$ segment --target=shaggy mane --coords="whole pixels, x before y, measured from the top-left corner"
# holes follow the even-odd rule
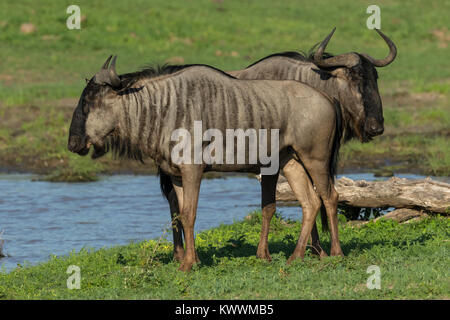
[[[131,73],[123,74],[119,76],[122,82],[123,86],[121,91],[128,88],[134,84],[137,80],[143,79],[154,78],[159,76],[172,74],[184,69],[191,67],[197,66],[206,67],[214,70],[230,78],[236,79],[235,77],[219,69],[209,65],[203,64],[194,64],[178,65],[162,64],[164,65],[146,66],[141,70]]]
[[[282,57],[286,57],[301,61],[308,62],[314,62],[314,59],[315,49],[319,44],[320,43],[316,43],[308,52],[301,51],[295,52],[297,51],[289,51],[277,53],[272,54],[261,59],[253,63],[246,68],[249,68],[265,60],[270,58],[279,56]],[[323,56],[324,59],[329,58],[335,56],[332,54],[324,51]]]

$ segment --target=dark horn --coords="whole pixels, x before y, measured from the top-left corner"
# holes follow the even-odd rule
[[[375,59],[371,57],[367,54],[360,54],[363,56],[368,60],[375,66],[378,67],[382,67],[386,66],[392,62],[393,62],[397,54],[397,49],[395,45],[392,40],[391,40],[384,34],[379,30],[375,29],[378,34],[383,38],[389,47],[390,51],[387,57],[383,59]]]
[[[324,63],[323,58],[323,54],[327,45],[329,41],[333,35],[336,29],[336,27],[334,27],[330,34],[320,43],[319,47],[315,53],[314,56],[314,61],[319,64],[320,63]]]
[[[108,66],[110,61],[112,57],[112,54],[106,61],[102,67],[102,69],[108,69]]]
[[[121,86],[121,82],[119,76],[118,76],[115,68],[116,60],[117,56],[114,56],[114,57],[112,60],[110,67],[109,66],[110,84],[111,84],[113,88],[120,88]]]
[[[322,67],[334,67],[341,66],[352,67],[360,63],[360,60],[357,54],[351,53],[343,54],[328,58],[323,59],[323,54],[327,45],[329,41],[333,35],[336,29],[336,26],[331,32],[321,43],[318,49],[314,55],[314,62],[317,66]]]

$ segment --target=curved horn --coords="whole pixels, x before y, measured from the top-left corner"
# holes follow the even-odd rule
[[[329,41],[333,35],[336,29],[336,27],[334,27],[330,34],[320,43],[319,47],[315,53],[314,56],[314,61],[317,62],[323,62],[323,54],[326,47]]]
[[[118,76],[115,68],[116,60],[117,56],[113,56],[115,57],[113,58],[110,66],[109,67],[109,72],[110,84],[111,84],[113,88],[117,88],[121,87],[121,82],[119,76]]]
[[[102,67],[102,69],[107,69],[110,61],[112,57],[112,54],[106,61]]]
[[[341,66],[352,67],[360,63],[360,60],[358,55],[354,53],[349,53],[343,54],[328,58],[324,60],[323,58],[323,54],[327,45],[329,41],[333,35],[337,27],[334,27],[330,34],[321,42],[317,50],[314,55],[314,62],[317,66],[322,67],[332,67]]]
[[[397,50],[395,44],[384,34],[379,30],[375,29],[378,34],[383,38],[389,47],[390,51],[387,57],[383,59],[375,59],[371,57],[367,54],[360,54],[363,56],[368,60],[375,66],[378,67],[382,67],[386,66],[392,62],[393,62],[396,56],[397,52]]]

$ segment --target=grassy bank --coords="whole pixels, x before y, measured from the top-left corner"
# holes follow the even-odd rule
[[[450,222],[449,218],[435,217],[403,224],[385,220],[371,222],[361,227],[353,227],[341,220],[340,225],[341,242],[346,258],[331,257],[320,260],[308,253],[304,261],[298,261],[288,266],[285,259],[293,252],[300,228],[300,223],[282,220],[278,217],[272,221],[269,246],[274,260],[270,263],[256,259],[255,255],[261,224],[261,213],[253,213],[249,219],[202,232],[197,235],[196,244],[202,264],[196,266],[192,272],[185,274],[177,270],[179,263],[172,262],[172,245],[165,240],[151,240],[123,246],[97,250],[86,250],[63,257],[52,257],[49,261],[33,267],[21,267],[8,274],[0,272],[0,299],[7,299],[448,299],[450,294],[449,271],[449,238]],[[81,268],[81,290],[68,290],[66,284],[69,275],[65,272],[70,264]],[[366,285],[368,277],[367,268],[376,264],[381,270],[381,290],[369,290]],[[329,236],[321,234],[325,249],[329,252]]]
[[[352,51],[367,52],[376,57],[385,56],[387,49],[383,41],[366,27],[368,1],[346,1],[337,3],[333,1],[299,2],[295,0],[275,2],[269,0],[249,1],[213,0],[185,1],[139,0],[111,3],[107,1],[78,1],[82,14],[81,30],[67,30],[66,25],[66,4],[53,0],[38,3],[28,0],[11,2],[3,1],[0,7],[0,169],[49,173],[57,180],[79,176],[89,179],[99,172],[152,172],[154,168],[151,162],[144,166],[137,164],[113,161],[108,157],[97,162],[71,155],[66,149],[67,136],[72,112],[87,78],[91,77],[111,53],[118,54],[118,73],[130,72],[150,63],[207,63],[225,70],[240,69],[271,53],[289,50],[307,50],[324,37],[335,25],[338,29],[328,48],[331,52],[338,53]],[[386,130],[384,135],[365,145],[353,141],[342,149],[342,167],[364,167],[397,166],[394,170],[406,170],[438,175],[450,175],[450,152],[446,142],[450,133],[450,107],[448,101],[450,93],[450,63],[448,58],[449,30],[445,13],[450,10],[450,3],[436,0],[430,2],[392,0],[381,3],[382,28],[398,45],[398,58],[392,65],[380,69],[380,91],[384,101]]]

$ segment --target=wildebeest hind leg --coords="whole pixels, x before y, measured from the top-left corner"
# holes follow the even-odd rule
[[[306,250],[306,246],[312,230],[315,225],[315,220],[319,209],[321,205],[321,201],[312,187],[308,177],[302,165],[297,161],[291,158],[282,169],[286,178],[297,199],[302,206],[303,214],[303,219],[301,232],[295,249],[288,261],[289,263],[298,258],[303,258]],[[314,234],[315,238],[312,242],[317,246],[316,250],[321,250],[320,243],[319,244],[318,234]],[[319,255],[323,256],[327,253],[319,251]]]
[[[268,237],[270,222],[276,210],[276,201],[275,197],[276,193],[276,186],[278,179],[279,173],[273,175],[261,175],[261,193],[262,197],[261,201],[262,215],[262,227],[257,252],[257,257],[266,260],[271,261],[271,259],[268,247]]]
[[[323,249],[320,243],[319,234],[317,229],[317,225],[318,224],[314,223],[311,233],[311,239],[312,253],[322,258],[323,257],[327,257],[328,255]]]
[[[340,244],[338,234],[338,219],[337,214],[338,198],[338,194],[335,189],[332,181],[327,162],[326,161],[310,159],[306,157],[302,157],[302,162],[310,175],[316,188],[316,190],[323,202],[330,225],[331,245],[331,250],[330,254],[333,256],[344,256]]]
[[[183,238],[182,229],[182,225],[179,216],[180,209],[179,206],[176,193],[174,188],[169,194],[168,199],[170,208],[172,223],[173,240],[174,248],[174,260],[182,262],[184,255]]]

